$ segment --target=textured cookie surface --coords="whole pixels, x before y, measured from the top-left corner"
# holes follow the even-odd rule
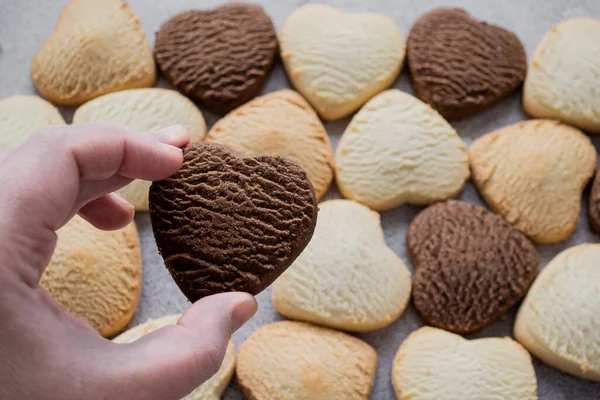
[[[340,332],[300,322],[283,321],[261,327],[240,347],[236,372],[238,383],[246,397],[251,400],[266,400],[270,399],[287,400],[367,400],[374,382],[377,363],[376,351],[368,344],[356,338]]]
[[[600,174],[597,170],[596,174],[592,184],[591,191],[589,199],[588,220],[589,224],[596,234],[600,235]]]
[[[248,155],[270,154],[288,158],[296,162],[304,169],[311,180],[318,199],[328,190],[333,178],[333,151],[325,129],[313,109],[298,93],[290,90],[281,90],[255,99],[228,114],[214,125],[207,136],[207,140],[218,143]]]
[[[180,400],[219,400],[233,375],[235,366],[235,350],[233,344],[229,342],[222,364],[218,372],[191,393]],[[144,323],[130,329],[112,340],[116,343],[131,343],[152,332],[165,326],[176,324],[181,315],[170,315],[154,320],[150,319]]]
[[[240,3],[232,3],[209,10],[196,10],[186,11],[175,16],[165,22],[156,35],[155,54],[158,65],[169,81],[186,94],[200,100],[208,107],[217,112],[226,112],[244,103],[254,97],[260,90],[272,66],[277,50],[277,41],[275,29],[270,18],[259,5]]]
[[[34,133],[38,130],[46,126],[65,125],[65,122],[58,110],[50,103],[36,96],[15,95],[0,101],[0,148],[16,148],[22,144]]]
[[[448,118],[459,118],[473,114],[495,103],[509,94],[523,82],[527,67],[524,47],[516,35],[506,29],[475,20],[463,9],[436,9],[424,15],[414,23],[407,40],[407,55],[414,88],[419,97]]]
[[[470,333],[484,328],[502,316],[523,297],[536,276],[539,266],[539,258],[536,250],[524,235],[497,215],[472,204],[452,200],[431,206],[420,213],[412,222],[407,233],[407,249],[415,270],[413,285],[413,298],[415,305],[427,322],[440,328],[459,333]]]
[[[386,245],[378,214],[355,202],[346,200],[332,200],[320,204],[318,221],[313,238],[305,250],[285,273],[273,285],[273,302],[276,309],[285,316],[349,331],[366,331],[381,328],[396,320],[404,311],[410,298],[411,282],[410,273],[400,258]]]
[[[344,197],[358,201],[376,210],[386,210],[407,203],[423,205],[450,198],[459,194],[469,176],[468,158],[465,144],[450,125],[434,110],[414,97],[398,90],[388,90],[372,98],[354,117],[341,138],[336,154],[336,179],[339,188]]]
[[[112,336],[125,328],[135,313],[140,295],[142,267],[140,247],[135,224],[132,223],[122,230],[112,231],[104,231],[98,230],[80,217],[76,216],[57,232],[58,238],[56,249],[51,261],[41,277],[40,284],[61,306],[74,315],[87,321],[102,335],[106,337]]]
[[[126,3],[119,0],[74,0],[62,11],[54,32],[43,44],[34,57],[31,69],[33,82],[40,93],[54,103],[69,105],[78,105],[95,97],[120,90],[152,86],[156,79],[156,70],[150,46],[138,19]]]
[[[199,142],[185,146],[183,167],[168,179],[152,183],[150,190],[150,216],[157,245],[168,269],[181,290],[193,302],[202,297],[222,292],[241,291],[257,294],[269,285],[288,268],[309,242],[315,228],[317,216],[317,204],[313,188],[305,172],[296,164],[286,159],[274,156],[245,156],[215,143]]]
[[[355,111],[375,94],[385,89],[393,83],[400,71],[404,62],[405,48],[403,38],[396,24],[392,19],[376,13],[348,13],[325,5],[309,4],[299,8],[288,17],[281,30],[279,40],[282,59],[290,80],[297,89],[313,106],[322,117],[328,120],[341,118]]]
[[[577,129],[549,120],[532,120],[518,123],[490,133],[476,140],[469,149],[469,158],[474,181],[480,192],[492,209],[518,228],[537,243],[549,243],[564,240],[574,231],[578,222],[582,192],[593,175],[597,156],[595,148],[588,137]]]
[[[598,85],[598,72],[600,68],[600,20],[588,18],[578,18],[564,21],[552,28],[541,41],[533,55],[524,84],[523,103],[525,111],[533,117],[559,119],[567,123],[591,132],[600,133],[600,93],[597,89]]]
[[[120,124],[141,132],[152,132],[173,125],[183,125],[189,132],[191,142],[203,140],[206,132],[206,124],[201,113],[191,100],[172,90],[153,88],[135,89],[105,95],[88,102],[77,109],[73,117],[73,123],[94,122],[107,122]],[[136,180],[117,192],[135,206],[136,210],[143,211],[148,211],[148,193],[151,182]]]
[[[509,338],[487,338],[468,341],[458,335],[434,328],[424,327],[410,334],[399,349],[392,366],[392,383],[398,400],[480,400],[485,399],[508,400],[537,400],[537,386],[535,372],[529,355],[521,345]]]
[[[557,255],[542,271],[532,286],[519,311],[515,324],[514,332],[515,338],[533,354],[553,367],[568,373],[590,380],[600,381],[600,296],[600,244],[583,244],[565,250]]]

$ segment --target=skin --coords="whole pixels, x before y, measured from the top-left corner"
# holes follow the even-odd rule
[[[0,153],[0,381],[0,399],[15,399],[180,399],[214,374],[220,367],[230,336],[256,312],[257,304],[251,295],[243,293],[226,293],[204,298],[191,305],[176,325],[160,329],[131,344],[115,344],[101,337],[90,325],[66,312],[37,284],[56,246],[56,231],[77,213],[99,229],[109,230],[123,228],[133,219],[134,207],[112,192],[136,178],[150,180],[164,179],[178,170],[183,160],[180,148],[189,142],[189,135],[184,128],[177,126],[166,128],[154,134],[142,134],[109,124],[82,124],[74,126],[45,128],[34,135],[20,149]]]

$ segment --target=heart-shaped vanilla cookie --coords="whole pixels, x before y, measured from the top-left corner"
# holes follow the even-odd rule
[[[289,321],[281,321],[260,327],[240,346],[236,371],[238,384],[247,399],[264,400],[271,399],[286,400],[368,400],[374,383],[377,364],[377,354],[371,346],[362,340],[341,332],[305,323]]]
[[[355,115],[341,138],[336,154],[336,180],[341,193],[347,198],[358,201],[375,210],[384,211],[405,203],[424,205],[454,197],[459,194],[470,174],[466,146],[449,123],[429,106],[407,93],[397,90],[389,90],[375,96]]]
[[[207,141],[212,141],[223,145],[247,155],[270,154],[288,158],[296,162],[304,169],[311,180],[318,199],[325,193],[333,180],[333,151],[325,128],[312,108],[298,93],[290,90],[280,90],[255,99],[231,112],[214,124],[207,137]]]
[[[481,207],[460,201],[451,200],[433,205],[422,211],[412,222],[407,233],[407,249],[415,270],[413,282],[413,299],[416,307],[429,324],[458,333],[470,333],[484,328],[502,316],[523,297],[536,276],[539,266],[539,258],[535,248],[524,235],[499,216]]]
[[[233,344],[229,341],[220,369],[209,379],[181,400],[219,400],[230,381],[233,375],[235,367],[235,350]],[[130,329],[113,339],[113,342],[125,344],[134,342],[148,334],[163,327],[176,324],[182,315],[169,315],[156,319],[150,319],[145,322]]]
[[[57,108],[50,103],[37,96],[15,95],[0,101],[0,148],[17,148],[22,144],[34,133],[45,126],[65,125],[65,122]]]
[[[101,96],[86,103],[77,109],[73,117],[73,123],[102,122],[121,124],[139,132],[153,132],[172,125],[181,125],[188,130],[191,142],[203,140],[206,132],[206,123],[200,111],[192,101],[175,90],[171,90],[159,88],[142,88],[122,91]],[[117,192],[135,207],[136,211],[148,211],[148,193],[151,182],[142,180],[135,180]]]
[[[152,86],[156,79],[156,70],[151,48],[138,19],[126,3],[119,0],[74,0],[62,10],[54,32],[42,45],[33,58],[31,69],[33,81],[38,91],[45,97],[55,103],[67,105],[78,105],[103,94],[127,89]]]
[[[493,210],[501,215],[537,243],[551,243],[566,239],[576,228],[579,217],[582,192],[593,175],[597,156],[596,149],[589,138],[577,129],[551,120],[530,120],[508,126],[483,136],[475,141],[469,149],[469,157],[473,179],[479,191]]]
[[[600,381],[600,244],[582,244],[568,249],[558,254],[542,271],[532,286],[518,313],[514,329],[515,338],[533,354],[548,364],[558,369],[585,379]]]
[[[523,91],[523,108],[532,117],[558,119],[593,133],[600,133],[600,92],[598,88],[598,71],[600,71],[600,19],[584,18],[574,18],[562,22],[551,29],[542,40],[535,51],[528,69]]]
[[[535,373],[530,356],[521,345],[509,338],[487,338],[468,341],[458,335],[434,328],[423,327],[410,335],[402,344],[395,358],[392,368],[392,383],[398,400],[416,399],[421,400],[475,400],[492,399],[515,400],[537,400],[537,385]]]
[[[405,54],[405,44],[401,33],[393,20],[385,16],[374,13],[348,13],[322,4],[308,4],[299,8],[288,17],[281,30],[279,40],[282,59],[290,80],[297,89],[313,106],[323,118],[329,120],[341,118],[355,111],[371,97],[391,85],[401,70]]]
[[[152,183],[149,194],[150,216],[157,245],[167,268],[183,293],[193,302],[202,297],[222,292],[241,291],[257,294],[269,285],[290,266],[311,239],[317,221],[317,202],[311,183],[303,169],[290,160],[275,156],[245,156],[218,144],[206,142],[196,142],[185,147],[183,165],[179,172],[165,180]]]
[[[527,67],[524,47],[516,35],[509,31],[500,27],[475,20],[463,9],[437,9],[427,13],[417,20],[410,31],[407,41],[407,57],[414,88],[419,97],[429,104],[447,118],[461,118],[475,113],[497,102],[511,93],[524,81]]]
[[[386,245],[379,214],[356,202],[345,200],[332,200],[320,204],[318,222],[313,238],[305,250],[292,265],[273,285],[273,304],[278,311],[287,317],[350,331],[367,331],[382,328],[397,319],[404,311],[410,298],[411,284],[410,272],[399,257]]]
[[[221,113],[227,112],[253,98],[261,89],[272,67],[277,51],[277,37],[272,21],[261,6],[255,4],[239,3],[230,3],[208,10],[189,10],[176,15],[163,23],[156,35],[155,52],[157,64],[169,81],[185,94],[201,101],[212,110]]]

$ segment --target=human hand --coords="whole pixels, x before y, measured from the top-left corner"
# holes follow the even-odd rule
[[[154,134],[140,134],[111,124],[84,124],[75,126],[46,128],[38,132],[21,148],[0,155],[0,399],[178,399],[192,391],[219,369],[230,336],[256,312],[256,301],[250,294],[229,293],[212,296],[197,301],[183,315],[177,324],[160,329],[131,344],[115,344],[101,337],[88,324],[65,311],[37,284],[53,253],[57,238],[55,232],[77,213],[99,229],[119,229],[132,221],[134,208],[113,192],[136,178],[151,180],[163,179],[177,171],[183,160],[180,148],[190,140],[183,127],[168,127]]]

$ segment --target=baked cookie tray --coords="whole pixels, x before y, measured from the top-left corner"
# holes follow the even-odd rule
[[[413,22],[420,16],[433,8],[450,5],[466,9],[473,17],[502,26],[515,32],[524,44],[529,59],[536,45],[553,24],[572,17],[600,17],[600,1],[574,0],[567,2],[560,0],[523,0],[509,3],[490,0],[454,0],[450,3],[439,0],[431,0],[418,2],[406,0],[364,2],[360,0],[321,0],[321,2],[352,11],[372,11],[384,14],[394,19],[399,26],[405,38]],[[39,45],[52,31],[61,10],[68,1],[20,0],[8,0],[8,5],[2,4],[2,16],[0,20],[0,99],[15,94],[34,94],[35,90],[28,74],[24,73]],[[140,237],[143,259],[143,288],[138,310],[130,326],[134,326],[149,319],[184,311],[189,304],[169,275],[157,251],[147,213],[138,213],[135,218]],[[370,399],[395,400],[390,377],[392,361],[400,345],[409,334],[425,324],[412,304],[400,318],[385,328],[357,336],[374,346],[378,354],[377,376]],[[533,358],[538,385],[538,399],[543,400],[600,400],[600,384],[569,376]],[[522,110],[520,89],[508,98],[484,112],[451,123],[468,146],[483,134],[528,118]],[[173,0],[166,2],[156,2],[149,0],[129,0],[130,5],[139,18],[150,41],[165,18],[185,9],[211,7],[226,2],[221,0],[200,3],[189,0]],[[387,245],[414,271],[407,254],[405,242],[407,227],[422,208],[407,205],[381,214]],[[576,231],[566,240],[556,244],[535,246],[540,254],[542,268],[556,255],[564,249],[583,243],[597,243],[599,238],[590,231],[587,219],[587,207],[589,192],[588,187],[583,195],[580,218]],[[236,348],[260,326],[283,319],[272,307],[270,288],[257,296],[260,311],[233,336]],[[298,0],[262,0],[257,2],[265,8],[279,29],[286,17],[305,1]],[[517,306],[506,317],[468,338],[511,336]],[[278,59],[261,94],[291,87]],[[350,117],[333,122],[326,122],[325,126],[335,149]],[[472,183],[468,182],[458,199],[487,207]],[[393,87],[413,94],[406,65]],[[244,399],[234,378],[222,398],[226,400]],[[209,127],[219,118],[200,106]],[[341,197],[334,184],[321,201]],[[67,122],[71,121],[74,108],[62,108],[61,111]],[[600,136],[591,136],[596,149],[600,151]],[[157,86],[172,88],[164,79],[160,78]]]

